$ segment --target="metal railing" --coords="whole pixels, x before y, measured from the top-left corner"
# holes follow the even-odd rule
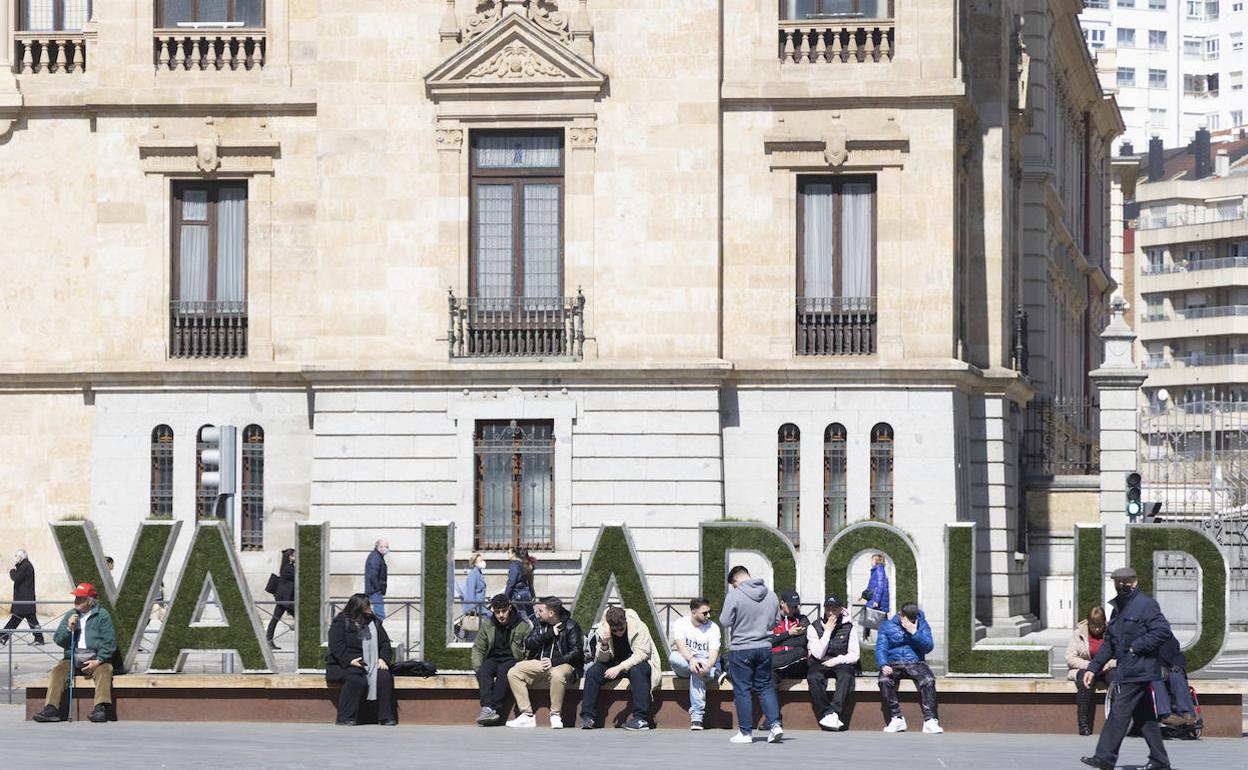
[[[241,358],[247,355],[248,320],[246,301],[187,301],[175,300],[170,303],[170,358]]]
[[[1243,365],[1248,364],[1248,353],[1210,354],[1189,354],[1184,357],[1177,357],[1173,359],[1173,363],[1178,363],[1187,368],[1229,365]]]
[[[576,296],[545,298],[513,297],[492,298],[474,297],[456,297],[451,291],[448,298],[449,319],[448,350],[450,358],[535,357],[558,357],[580,359],[583,354],[585,297],[579,287]]]
[[[1075,401],[1047,400],[1034,402],[1026,407],[1023,455],[1025,473],[1030,476],[1093,475],[1099,472],[1099,405],[1095,400],[1084,399]]]
[[[1248,257],[1240,256],[1194,260],[1183,260],[1174,263],[1157,265],[1149,264],[1142,265],[1142,274],[1151,275],[1181,273],[1210,270],[1248,267]]]
[[[796,301],[796,352],[798,356],[817,355],[865,355],[876,353],[878,316],[875,297],[798,297]]]
[[[1236,221],[1245,217],[1245,208],[1237,206],[1233,209],[1198,209],[1179,212],[1141,216],[1137,221],[1137,230],[1147,230],[1192,225],[1209,224],[1228,221]]]

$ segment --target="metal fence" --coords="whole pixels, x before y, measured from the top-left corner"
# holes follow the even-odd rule
[[[1099,405],[1094,399],[1070,400],[1037,400],[1028,405],[1025,411],[1023,458],[1025,473],[1030,476],[1091,475],[1099,473]]]
[[[1140,450],[1138,467],[1142,477],[1144,502],[1161,502],[1162,514],[1167,516],[1216,517],[1225,519],[1248,518],[1248,413],[1244,401],[1204,401],[1188,404],[1164,404],[1143,408],[1139,414]]]

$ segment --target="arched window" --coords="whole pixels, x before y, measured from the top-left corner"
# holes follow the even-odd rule
[[[870,518],[891,523],[893,522],[893,494],[894,436],[893,429],[888,424],[880,423],[873,427],[871,434],[870,457],[871,486],[870,499]]]
[[[196,440],[196,520],[211,518],[215,516],[214,506],[216,498],[215,490],[206,489],[203,483],[204,466],[202,456],[206,446],[203,436],[204,431],[213,426],[209,425],[201,425],[197,432]]]
[[[264,433],[262,427],[252,424],[243,429],[242,442],[241,515],[241,544],[243,550],[263,550],[264,502]]]
[[[778,431],[778,508],[777,527],[787,535],[796,545],[799,541],[800,487],[800,431],[794,424],[784,424]]]
[[[845,426],[834,422],[825,429],[824,438],[824,519],[825,541],[846,525],[847,491],[847,436]]]
[[[173,507],[173,450],[174,434],[170,426],[161,424],[152,429],[150,453],[151,466],[150,487],[150,517],[155,518],[171,518]]]

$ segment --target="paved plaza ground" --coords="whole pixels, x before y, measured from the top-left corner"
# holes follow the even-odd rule
[[[365,726],[352,728],[301,724],[165,723],[61,724],[45,725],[22,721],[22,712],[17,707],[0,707],[0,738],[5,768],[52,767],[86,763],[93,767],[229,768],[420,767],[440,768],[491,766],[593,768],[704,768],[708,770],[775,767],[782,763],[796,767],[843,768],[899,767],[908,770],[971,768],[978,770],[1053,770],[1082,768],[1078,757],[1093,751],[1095,739],[1075,736],[977,734],[907,734],[791,732],[781,745],[766,745],[759,737],[752,746],[730,744],[727,729],[693,733],[676,729],[633,734],[617,729],[589,731],[514,730],[475,727]],[[1205,739],[1198,742],[1167,743],[1176,770],[1208,770],[1244,767],[1246,739]],[[1118,768],[1137,768],[1146,762],[1145,745],[1141,739],[1127,739]]]

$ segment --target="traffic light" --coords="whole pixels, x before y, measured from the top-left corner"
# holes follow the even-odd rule
[[[1133,472],[1127,475],[1126,482],[1126,513],[1130,521],[1134,522],[1143,512],[1141,492],[1142,478],[1138,472]]]
[[[217,503],[213,508],[213,515],[228,518],[228,510],[218,513],[221,497],[231,498],[237,491],[236,469],[237,451],[237,430],[235,426],[224,425],[205,427],[201,433],[201,439],[205,445],[201,455],[203,470],[200,483],[207,490],[215,491]]]

